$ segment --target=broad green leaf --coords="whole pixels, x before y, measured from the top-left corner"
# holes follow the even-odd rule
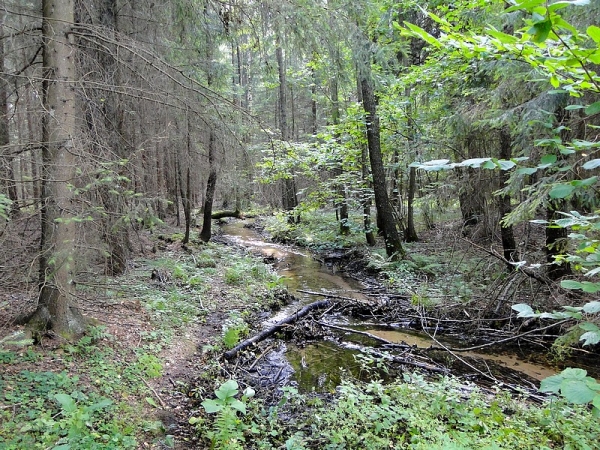
[[[442,44],[435,37],[428,33],[423,29],[415,25],[408,22],[404,22],[404,25],[413,33],[408,33],[418,37],[419,37],[428,43],[432,45],[440,48]]]
[[[238,392],[238,383],[234,380],[229,380],[223,384],[214,392],[219,399],[224,400],[230,397],[234,397]]]
[[[69,450],[71,449],[71,445],[69,444],[62,444],[54,447],[52,447],[52,450]]]
[[[594,160],[587,161],[582,167],[585,169],[589,170],[594,169],[598,167],[600,167],[600,159],[592,159]]]
[[[561,375],[566,379],[584,380],[587,376],[587,371],[583,369],[577,368],[572,368],[571,367],[564,369],[561,373]]]
[[[574,110],[583,109],[587,108],[583,105],[578,104],[574,105],[569,105],[565,107],[565,110]]]
[[[589,36],[598,44],[600,44],[600,27],[593,25],[592,25],[588,27],[586,31],[588,35]]]
[[[154,399],[150,397],[146,397],[145,400],[146,402],[155,408],[158,408],[158,406]]]
[[[77,408],[76,404],[72,397],[70,395],[66,394],[55,394],[54,397],[61,405],[64,410],[69,413],[74,412]]]
[[[592,401],[596,395],[595,391],[590,389],[585,382],[581,380],[574,380],[565,380],[561,385],[561,394],[569,401],[576,404],[584,404],[588,403]]]
[[[580,337],[580,341],[583,341],[583,346],[592,345],[598,344],[600,341],[600,331],[590,331],[585,333]]]
[[[557,160],[557,156],[552,154],[546,154],[540,159],[540,163],[543,165],[547,165],[546,164],[550,165],[556,163]]]
[[[246,407],[244,403],[239,400],[235,399],[230,403],[230,404],[232,408],[244,414],[246,413]]]
[[[560,284],[562,288],[572,290],[578,289],[582,289],[581,283],[574,280],[562,280]]]
[[[593,400],[592,403],[595,408],[600,409],[600,394],[598,395],[596,395]]]
[[[546,3],[545,0],[528,0],[517,3],[516,5],[515,5],[504,10],[505,13],[507,13],[520,10],[525,10],[530,11],[534,8],[543,4]]]
[[[543,21],[535,23],[529,31],[528,29],[528,34],[532,35],[532,41],[536,43],[541,43],[545,41],[548,37],[552,29],[552,21],[549,19]]]
[[[600,113],[600,102],[596,102],[592,104],[585,108],[585,112],[588,116],[590,115],[594,115],[598,113]]]
[[[516,163],[510,160],[498,160],[498,164],[500,165],[500,169],[503,170],[509,170],[516,166]]]
[[[586,303],[583,307],[583,311],[586,313],[591,314],[600,313],[600,301],[591,301],[593,302]]]
[[[491,160],[487,160],[481,167],[484,169],[496,169],[497,167],[497,165]]]
[[[534,168],[521,168],[517,169],[517,174],[520,174],[531,175],[537,172],[538,168],[536,167]]]
[[[546,378],[541,381],[540,386],[540,392],[549,393],[554,393],[558,394],[560,391],[560,387],[564,379],[561,374],[557,374]]]
[[[467,167],[478,168],[483,164],[486,162],[491,160],[491,158],[471,158],[459,163],[459,166],[463,167]]]
[[[206,400],[201,403],[205,410],[208,414],[215,413],[221,411],[223,408],[223,404],[216,401],[212,399],[207,399],[209,400]]]
[[[555,199],[560,199],[565,198],[571,194],[575,189],[575,187],[569,184],[558,184],[553,187],[549,193],[550,198]]]
[[[526,304],[517,304],[512,306],[512,309],[518,312],[518,317],[526,318],[529,317],[533,317],[536,315],[530,305]]]

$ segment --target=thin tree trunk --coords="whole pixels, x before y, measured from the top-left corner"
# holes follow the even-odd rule
[[[405,254],[398,231],[395,224],[393,213],[388,197],[385,172],[383,162],[383,157],[381,152],[380,137],[379,120],[376,109],[375,97],[371,83],[371,79],[369,63],[367,62],[363,68],[359,71],[360,81],[363,98],[363,106],[367,114],[366,119],[367,137],[371,169],[373,177],[373,185],[378,216],[381,218],[381,223],[386,249],[387,256],[396,259],[403,258]]]
[[[0,146],[8,146],[10,142],[9,125],[8,96],[8,82],[4,76],[0,76]],[[2,182],[5,186],[8,197],[12,202],[12,212],[18,211],[18,194],[14,175],[13,160],[12,156],[2,155],[2,160],[4,161],[5,167],[0,168],[3,178]],[[0,72],[8,72],[5,67],[4,46],[4,40],[0,39]],[[0,37],[3,33],[4,13],[0,10]],[[10,151],[7,147],[5,152],[9,153]]]
[[[212,211],[216,187],[217,177],[216,163],[215,158],[216,154],[215,143],[215,135],[213,130],[209,130],[209,143],[208,147],[209,157],[209,175],[207,181],[206,193],[204,205],[203,218],[203,224],[201,232],[199,236],[203,242],[207,242],[211,239]]]
[[[501,195],[498,200],[498,205],[500,216],[500,227],[504,258],[509,262],[514,262],[516,259],[516,244],[512,225],[506,225],[502,220],[512,211],[511,204],[511,197],[508,195]],[[504,126],[500,131],[500,159],[509,160],[512,156],[510,131]],[[500,188],[503,188],[509,177],[508,171],[501,170],[499,174]],[[514,267],[508,263],[508,270],[514,270]]]
[[[414,242],[418,241],[418,236],[416,232],[414,221],[414,200],[416,189],[416,167],[409,167],[409,181],[407,201],[408,202],[407,211],[407,227],[405,233],[405,242]]]
[[[276,58],[278,67],[279,85],[279,121],[282,141],[286,142],[289,141],[289,132],[287,120],[286,79],[283,51],[280,40],[279,35],[276,35]],[[288,221],[291,223],[297,223],[298,219],[294,216],[293,211],[297,205],[295,181],[293,174],[284,180],[282,196],[282,201],[284,210],[288,211]]]
[[[366,241],[369,246],[374,246],[376,243],[375,235],[372,228],[371,217],[371,193],[369,177],[369,161],[368,146],[365,145],[361,145],[361,178],[363,186],[361,193],[361,203],[363,211],[363,225]],[[359,77],[357,77],[357,94],[358,100],[361,104],[363,101],[362,92]],[[366,134],[366,129],[364,131]]]

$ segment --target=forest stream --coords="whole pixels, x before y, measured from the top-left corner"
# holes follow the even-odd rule
[[[264,321],[263,328],[272,325],[318,299],[314,292],[366,301],[367,287],[357,280],[344,275],[335,264],[320,262],[306,250],[266,241],[256,230],[248,226],[249,220],[235,220],[221,226],[223,237],[232,243],[243,247],[253,253],[261,254],[266,260],[271,262],[290,292],[298,300],[285,306]],[[265,358],[267,362],[279,368],[275,381],[281,384],[291,381],[296,383],[301,391],[330,391],[340,383],[344,371],[357,378],[364,378],[364,372],[359,364],[361,349],[372,345],[373,341],[364,335],[344,333],[340,341],[325,340],[298,344],[289,342],[273,351]],[[426,333],[398,324],[382,324],[375,321],[365,321],[340,314],[334,314],[323,320],[331,325],[368,333],[392,342],[425,349],[439,343],[454,347],[458,345],[457,340],[437,336],[437,343]],[[472,360],[481,360],[488,369],[493,366],[501,372],[510,374],[509,381],[520,380],[530,389],[534,383],[556,373],[553,368],[526,360],[520,355],[503,349],[502,353],[463,352],[460,356]]]

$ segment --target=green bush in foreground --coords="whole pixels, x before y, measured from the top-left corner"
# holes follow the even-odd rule
[[[429,382],[413,374],[393,384],[346,382],[339,388],[336,400],[329,405],[319,400],[301,395],[289,388],[279,407],[261,409],[256,401],[247,407],[254,413],[243,416],[244,424],[237,427],[246,430],[246,448],[327,449],[525,449],[595,449],[600,438],[598,422],[586,408],[568,405],[561,401],[551,401],[541,406],[532,405],[513,399],[507,393],[485,394],[472,385],[462,385],[456,380],[447,378],[437,382]],[[203,436],[219,434],[219,421],[209,422],[208,418],[194,422]]]

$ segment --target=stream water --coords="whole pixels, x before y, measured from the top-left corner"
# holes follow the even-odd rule
[[[302,291],[318,292],[365,300],[365,296],[360,291],[366,289],[356,280],[344,276],[335,265],[323,264],[301,249],[267,242],[254,229],[244,226],[249,222],[236,220],[220,226],[225,238],[255,253],[260,253],[266,258],[275,260],[274,267],[298,302],[287,305],[263,324],[268,326],[292,314],[304,305],[320,298]],[[325,341],[307,344],[301,347],[289,343],[273,356],[274,360],[285,358],[293,368],[289,375],[302,390],[328,391],[334,389],[340,381],[344,373],[350,372],[354,377],[360,378],[365,374],[355,355],[360,355],[359,344],[364,343],[364,337],[345,335],[343,346],[336,342]],[[330,322],[334,325],[340,324],[345,327],[368,332],[392,342],[427,348],[434,344],[433,340],[426,334],[406,329],[393,328],[376,324],[362,324],[340,317],[339,322]],[[461,353],[461,357],[481,358],[493,364],[500,365],[539,380],[556,373],[554,369],[526,360],[518,355],[509,353],[497,354],[468,352]]]

